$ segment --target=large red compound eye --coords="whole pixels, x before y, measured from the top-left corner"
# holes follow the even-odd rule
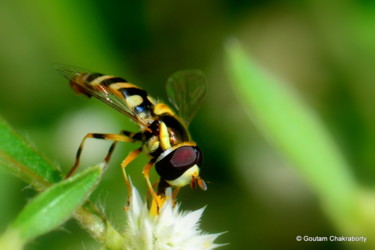
[[[183,147],[177,148],[173,153],[172,151],[172,156],[170,160],[170,163],[176,168],[184,167],[190,165],[195,165],[193,164],[196,160],[197,156],[196,151],[194,148],[185,146]]]
[[[181,176],[186,170],[195,165],[200,167],[202,160],[202,155],[200,150],[198,147],[186,146],[181,146],[171,152],[163,158],[157,162],[155,166],[156,170],[161,177],[166,180],[174,180]]]

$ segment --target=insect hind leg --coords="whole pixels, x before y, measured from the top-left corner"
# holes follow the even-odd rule
[[[91,138],[98,139],[106,140],[110,140],[114,141],[111,145],[107,154],[104,160],[105,164],[109,164],[108,163],[116,146],[118,141],[125,142],[133,142],[137,140],[138,139],[132,138],[138,133],[133,133],[125,131],[122,131],[118,134],[114,134],[94,133],[90,133],[86,134],[81,143],[77,151],[74,165],[72,167],[66,177],[67,178],[68,178],[74,174],[78,168],[80,163],[80,160],[83,148],[87,139]]]

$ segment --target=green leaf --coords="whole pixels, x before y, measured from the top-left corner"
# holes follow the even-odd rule
[[[262,69],[249,57],[245,53],[237,41],[230,41],[227,48],[227,60],[228,72],[235,91],[258,127],[276,147],[283,156],[285,156],[302,175],[321,200],[324,207],[337,222],[352,215],[353,208],[358,190],[358,186],[351,173],[350,168],[329,134],[314,112],[304,105],[296,95],[288,88],[286,84],[279,81]]]
[[[28,204],[24,208],[10,227],[18,231],[21,239],[27,241],[50,231],[56,228],[66,221],[71,215],[86,199],[100,179],[103,168],[102,166],[95,166],[89,168],[82,172],[74,176],[52,186],[40,194]]]
[[[0,245],[2,250],[22,250],[24,247],[25,242],[21,239],[18,231],[14,229],[10,228],[9,228],[1,235],[0,236]]]
[[[227,48],[227,68],[233,88],[258,127],[278,150],[304,178],[320,200],[323,210],[342,234],[350,235],[366,236],[375,234],[375,195],[374,190],[368,190],[364,188],[355,180],[348,164],[327,130],[314,112],[304,105],[295,93],[289,89],[286,84],[276,79],[262,69],[249,57],[245,53],[237,41],[231,41]],[[370,240],[364,248],[375,249],[375,244]]]
[[[47,187],[52,183],[58,182],[62,179],[61,175],[55,167],[43,157],[38,154],[37,153],[33,146],[20,136],[0,117],[0,166],[6,168],[16,176],[24,181],[33,185],[36,189],[40,191]]]
[[[33,185],[38,191],[43,191],[53,183],[55,183],[62,179],[60,172],[48,161],[43,157],[24,139],[20,136],[0,117],[0,166],[4,167],[14,174],[14,175],[28,183]],[[74,214],[75,218],[81,223],[81,225],[89,231],[93,237],[102,242],[107,242],[107,236],[110,231],[113,236],[116,231],[111,224],[106,218],[100,209],[90,202],[85,202]],[[0,240],[6,242],[8,238],[14,238],[17,233],[11,232],[8,230]]]

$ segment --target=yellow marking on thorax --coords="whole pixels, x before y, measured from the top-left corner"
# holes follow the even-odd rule
[[[157,136],[153,136],[147,141],[146,148],[148,153],[153,152],[158,149],[160,144],[159,139]]]
[[[163,150],[167,150],[167,149],[171,148],[170,139],[167,126],[166,126],[164,122],[161,122],[159,128],[160,132],[159,133],[160,143]]]
[[[159,103],[155,105],[154,109],[154,113],[157,115],[167,114],[174,115],[174,113],[170,108],[170,107],[165,104],[161,103]]]

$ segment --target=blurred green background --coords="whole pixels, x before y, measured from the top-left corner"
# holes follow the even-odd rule
[[[280,155],[255,126],[235,92],[226,73],[226,57],[224,45],[228,38],[236,37],[253,59],[295,91],[302,101],[317,113],[351,166],[350,170],[356,180],[365,188],[373,188],[375,175],[375,116],[373,110],[375,103],[375,31],[375,1],[321,1],[317,0],[295,1],[232,1],[228,0],[208,1],[82,1],[0,1],[0,113],[14,128],[31,141],[43,154],[56,163],[66,172],[73,163],[76,151],[83,136],[89,132],[115,133],[122,129],[137,131],[137,127],[119,113],[96,100],[91,100],[73,93],[66,80],[54,70],[53,63],[60,63],[77,66],[104,73],[119,75],[144,88],[153,96],[166,100],[164,86],[169,75],[178,70],[190,68],[200,69],[206,73],[209,85],[207,98],[190,127],[191,135],[205,153],[202,176],[209,184],[206,192],[184,188],[179,197],[183,210],[197,209],[208,204],[201,227],[211,233],[227,231],[217,242],[229,244],[222,249],[310,249],[347,248],[346,244],[337,242],[313,243],[296,242],[296,235],[325,236],[341,234],[324,212],[314,191],[302,176]],[[118,228],[124,223],[123,209],[126,199],[126,192],[119,165],[127,152],[139,145],[123,145],[118,148],[101,184],[94,194],[96,201]],[[4,230],[34,193],[29,187],[0,168],[0,231]],[[30,249],[88,249],[95,249],[99,247],[72,219],[62,229],[41,237],[27,247]],[[102,161],[109,144],[101,141],[90,141],[84,151],[82,164],[86,166]],[[128,174],[144,194],[147,187],[140,171],[147,160],[144,156],[128,168]]]

